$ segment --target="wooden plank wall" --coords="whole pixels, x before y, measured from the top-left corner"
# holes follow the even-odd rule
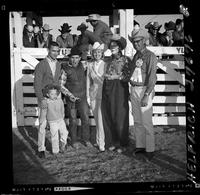
[[[155,53],[159,58],[165,54],[165,59],[160,59],[158,65],[157,74],[157,81],[155,89],[155,96],[153,100],[153,125],[186,125],[185,108],[185,67],[183,57],[184,52],[183,48],[169,47],[149,47],[149,49]],[[34,69],[37,63],[44,58],[47,54],[47,50],[42,48],[22,48],[21,51],[21,61],[20,68],[21,72],[17,72],[18,76],[15,77],[19,79],[15,83],[15,87],[21,85],[21,94],[18,95],[20,100],[16,101],[24,104],[20,105],[23,110],[23,112],[20,108],[20,113],[16,113],[22,117],[22,112],[24,118],[23,122],[18,122],[18,126],[38,125],[38,115],[37,100],[35,96],[33,85],[33,77]],[[58,60],[63,60],[65,56],[69,51],[67,50],[61,50]],[[90,120],[91,125],[95,125],[95,122],[91,113]],[[19,49],[15,48],[13,52],[19,56]],[[130,125],[134,124],[133,123],[133,119],[130,112]],[[166,54],[175,56],[169,59],[166,56]]]

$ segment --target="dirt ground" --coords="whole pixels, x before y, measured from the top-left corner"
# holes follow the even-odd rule
[[[185,134],[186,128],[183,126],[178,126],[174,127],[168,126],[163,127],[155,126],[156,149],[155,156],[151,161],[147,161],[143,158],[139,158],[132,155],[132,151],[135,149],[133,137],[130,145],[128,149],[125,153],[119,154],[115,152],[106,151],[100,154],[95,147],[87,148],[81,144],[78,151],[68,146],[66,152],[60,155],[56,158],[51,155],[50,132],[47,130],[46,141],[46,146],[47,150],[46,155],[46,159],[40,159],[37,155],[37,127],[22,127],[18,129],[13,129],[13,164],[14,184],[57,184],[88,183],[114,183],[118,182],[123,183],[132,182],[181,181],[186,180],[186,138]],[[95,133],[95,128],[91,128],[91,142],[94,143]],[[129,132],[133,132],[132,127]]]

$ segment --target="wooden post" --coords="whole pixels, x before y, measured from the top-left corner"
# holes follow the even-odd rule
[[[128,56],[132,56],[133,55],[132,52],[133,54],[132,49],[133,47],[131,42],[129,41],[128,36],[128,35],[131,36],[131,33],[133,29],[134,12],[134,10],[132,9],[126,9],[125,14],[125,37],[127,41],[127,46],[125,50],[125,54]]]
[[[128,34],[130,36],[133,29],[133,21],[134,15],[133,17],[134,12],[133,9],[129,9],[123,10],[125,9],[121,9],[119,10],[120,16],[120,35],[124,37],[127,41],[127,46],[125,50],[125,54],[129,56],[133,55],[132,54],[132,45],[128,38]]]
[[[14,44],[13,39],[13,23],[12,12],[10,12],[9,15],[9,24],[10,40],[10,68],[11,74],[10,72],[11,76],[11,102],[12,118],[12,128],[17,128],[17,121],[16,112],[15,91],[14,93],[15,88],[14,86],[15,82],[14,65],[14,54],[13,49],[14,51],[13,44]]]
[[[22,32],[23,27],[22,24],[22,20],[21,16],[19,12],[13,12],[14,17],[14,21],[15,37],[16,47],[21,47],[23,46],[22,37],[23,33]]]
[[[22,65],[21,67],[22,61],[21,56],[21,52],[20,48],[15,48],[14,51],[14,64],[15,70],[14,68],[15,76],[15,81],[14,85],[15,91],[15,102],[17,114],[17,125],[20,126],[24,126],[24,109],[23,96],[22,79],[23,74],[22,73]]]
[[[125,14],[125,10],[124,9],[120,9],[119,11],[120,15],[120,25],[119,23],[120,31],[120,36],[121,36],[125,37],[126,35],[125,36],[126,32],[126,27]]]

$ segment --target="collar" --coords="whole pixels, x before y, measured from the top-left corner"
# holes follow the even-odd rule
[[[142,51],[138,51],[138,54],[140,57],[144,55],[147,50],[146,46]]]
[[[51,58],[48,54],[47,59],[48,60],[53,63],[56,63],[57,61],[57,59],[55,59]]]

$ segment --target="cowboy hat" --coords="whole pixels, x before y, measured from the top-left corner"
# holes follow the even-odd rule
[[[69,26],[68,23],[64,23],[61,27],[61,29],[57,29],[63,34],[67,32],[70,32],[72,30],[70,28],[73,26]]]
[[[88,17],[88,19],[86,19],[86,22],[95,21],[100,20],[101,16],[98,14],[90,14]]]
[[[104,44],[100,44],[99,42],[95,42],[92,47],[92,50],[104,50]]]
[[[132,41],[133,43],[134,39],[139,38],[143,38],[148,39],[148,35],[147,31],[143,29],[138,29],[140,30],[133,30],[130,37],[128,34],[128,37],[131,43]]]
[[[127,42],[125,38],[117,34],[115,34],[111,37],[110,41],[109,48],[112,42],[116,42],[119,46],[121,49],[121,50],[125,49],[125,48],[127,44]]]
[[[175,30],[176,26],[176,24],[172,21],[167,22],[169,23],[165,23],[164,28],[167,30]]]
[[[75,46],[71,48],[70,54],[67,55],[70,57],[74,55],[78,55],[81,56],[82,52],[80,50],[77,46]]]
[[[47,24],[43,24],[45,25],[41,28],[45,31],[48,31],[53,30],[49,28],[51,27]]]
[[[145,25],[146,30],[147,29],[151,28],[159,30],[160,29],[162,25],[161,24],[160,26],[158,22],[149,22],[149,23]]]
[[[77,28],[77,30],[86,29],[88,28],[88,25],[84,22],[80,24]]]

